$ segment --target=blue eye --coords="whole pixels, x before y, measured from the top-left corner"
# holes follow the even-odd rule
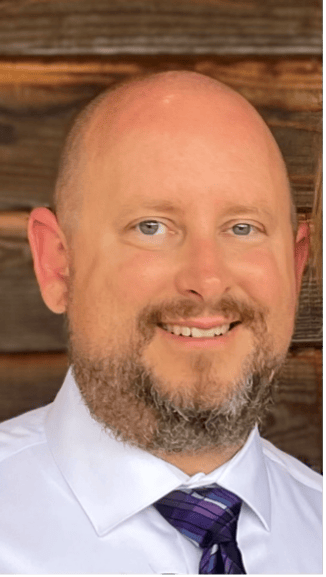
[[[165,232],[165,225],[157,221],[153,221],[149,220],[150,221],[143,221],[137,225],[138,230],[143,234],[149,236],[153,236],[159,234],[164,234]]]
[[[245,236],[248,235],[253,227],[252,225],[245,223],[238,223],[232,227],[233,232],[237,235]]]

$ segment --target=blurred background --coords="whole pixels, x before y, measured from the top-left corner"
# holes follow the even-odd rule
[[[321,209],[321,0],[1,0],[0,5],[0,421],[52,401],[67,371],[66,340],[63,318],[50,312],[43,303],[34,274],[26,232],[28,214],[33,207],[51,205],[58,160],[64,139],[74,117],[86,103],[102,90],[116,82],[141,72],[186,69],[201,72],[220,80],[236,89],[256,107],[271,129],[285,157],[300,219],[310,222],[312,237],[312,250],[310,262],[304,277],[296,328],[273,408],[262,432],[269,440],[316,470],[321,471],[322,444],[321,391],[322,382]]]

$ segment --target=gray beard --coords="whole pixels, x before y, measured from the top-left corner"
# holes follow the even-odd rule
[[[236,382],[228,383],[228,394],[220,400],[221,383],[210,376],[210,361],[199,353],[194,363],[194,373],[196,377],[190,388],[186,384],[173,390],[172,386],[167,387],[143,361],[142,353],[146,345],[153,337],[157,321],[163,317],[162,311],[148,309],[142,312],[139,318],[135,337],[126,342],[122,351],[112,350],[104,357],[91,358],[85,351],[85,343],[81,347],[68,319],[69,345],[69,357],[75,379],[91,415],[118,439],[152,453],[196,453],[211,449],[224,449],[243,444],[255,424],[262,421],[272,401],[272,393],[275,386],[275,375],[283,364],[286,354],[274,354],[274,348],[267,332],[262,311],[256,312],[229,299],[213,309],[223,312],[238,311],[243,322],[254,331],[256,345],[243,364],[241,374]],[[195,306],[189,302],[187,312],[186,302],[182,314],[189,317],[194,313]],[[166,305],[165,311],[175,310],[175,306]]]

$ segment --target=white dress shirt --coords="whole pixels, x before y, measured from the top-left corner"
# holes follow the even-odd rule
[[[69,371],[62,388],[52,404],[17,417],[0,425],[0,572],[11,574],[47,574],[56,573],[197,574],[202,551],[169,524],[151,504],[176,488],[203,486],[216,483],[240,496],[243,502],[238,524],[237,537],[247,574],[266,574],[321,573],[321,476],[261,438],[255,428],[242,449],[229,461],[208,475],[200,473],[190,477],[177,468],[148,453],[117,441],[92,418]]]

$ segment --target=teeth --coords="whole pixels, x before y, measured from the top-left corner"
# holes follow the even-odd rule
[[[173,325],[175,326],[172,326],[172,331],[170,331],[177,335],[181,335],[182,331],[181,327],[177,325]]]
[[[230,324],[227,324],[209,329],[206,330],[195,327],[187,327],[176,325],[171,325],[167,324],[169,325],[164,325],[164,327],[167,331],[172,333],[178,336],[181,335],[187,337],[191,336],[194,338],[214,338],[215,336],[219,336],[224,334],[230,329]]]
[[[182,335],[187,337],[191,335],[191,329],[188,327],[181,327],[181,333]]]

